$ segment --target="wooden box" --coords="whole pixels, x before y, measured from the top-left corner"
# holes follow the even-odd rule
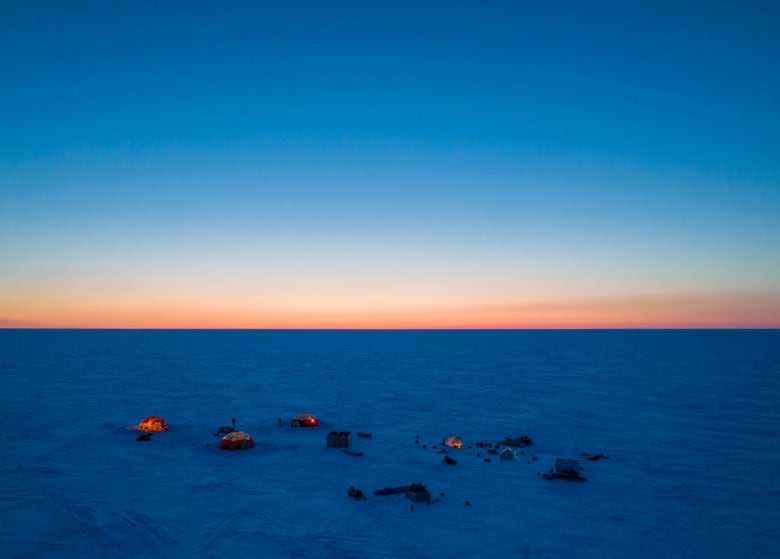
[[[326,442],[327,447],[337,447],[342,448],[351,446],[352,438],[351,432],[337,432],[333,431],[335,432],[331,432],[327,435]]]

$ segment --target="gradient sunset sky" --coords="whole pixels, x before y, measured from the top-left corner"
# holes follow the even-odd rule
[[[245,328],[780,327],[780,3],[772,2],[192,2],[0,2],[0,327],[212,327]]]

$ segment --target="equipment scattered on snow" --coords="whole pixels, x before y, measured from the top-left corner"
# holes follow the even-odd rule
[[[236,421],[234,417],[232,420],[232,427],[230,426],[224,425],[218,428],[218,429],[214,435],[217,436],[226,434],[231,433],[236,431]]]
[[[558,458],[553,469],[542,475],[546,479],[559,479],[582,482],[587,480],[587,478],[580,475],[581,470],[583,469],[576,460],[570,459]]]
[[[374,495],[381,496],[391,495],[405,492],[409,489],[410,485],[404,485],[406,486],[389,487],[373,491]]]
[[[584,452],[580,452],[579,455],[586,459],[590,461],[597,461],[603,459],[607,459],[610,457],[609,456],[602,453],[599,453],[591,455],[591,454]]]
[[[352,486],[350,486],[348,492],[348,496],[353,498],[356,500],[362,500],[366,499],[366,498],[362,490],[359,489]]]
[[[501,443],[509,446],[515,446],[522,447],[529,446],[534,444],[532,440],[529,436],[525,434],[514,438],[510,437],[506,437]]]

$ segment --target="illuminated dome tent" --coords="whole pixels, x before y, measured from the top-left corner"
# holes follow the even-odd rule
[[[250,435],[244,432],[239,431],[235,431],[227,434],[223,437],[220,444],[220,448],[226,450],[240,450],[252,448],[256,445]]]
[[[460,437],[453,436],[449,436],[444,439],[443,444],[448,447],[455,448],[463,448],[463,442]]]
[[[148,416],[140,421],[136,428],[141,431],[148,432],[159,432],[167,430],[169,426],[165,419],[159,416]]]
[[[301,413],[293,417],[290,424],[293,427],[315,427],[319,425],[319,421],[316,417],[311,414],[307,413]]]

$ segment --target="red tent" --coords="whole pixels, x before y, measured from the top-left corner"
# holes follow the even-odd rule
[[[235,431],[225,435],[222,439],[220,445],[220,449],[231,450],[240,450],[252,448],[255,444],[251,436],[244,432],[239,431]]]
[[[314,427],[319,425],[319,421],[316,417],[311,414],[307,413],[300,413],[294,417],[291,421],[291,426],[296,427]]]

